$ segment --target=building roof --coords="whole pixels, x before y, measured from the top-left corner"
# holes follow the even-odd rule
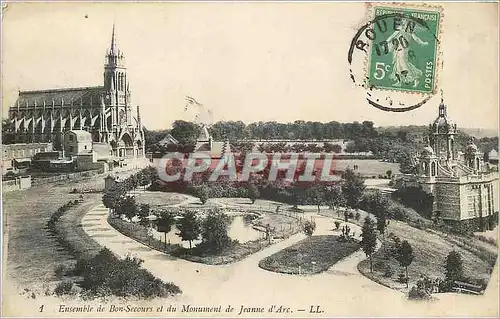
[[[23,143],[19,143],[15,144],[3,144],[2,147],[5,153],[8,150],[28,150],[40,148],[48,148],[52,149],[52,143],[27,143],[29,144]]]
[[[489,159],[498,160],[498,151],[494,149],[492,149],[489,154]]]
[[[111,147],[108,143],[93,142],[92,146],[92,150],[96,153],[99,158],[109,158],[110,156]]]
[[[99,105],[100,103],[101,96],[104,92],[104,86],[97,86],[95,87],[67,88],[61,89],[36,90],[34,91],[20,91],[16,104],[11,107],[15,108],[31,107],[37,106],[38,107],[43,107],[45,101],[45,107],[68,105],[72,104],[76,106],[81,105]]]
[[[224,151],[224,146],[225,142],[212,142],[212,146],[210,149],[210,144],[208,143],[198,142],[195,147],[195,151],[198,152],[205,152],[209,154],[211,158],[219,158],[223,155]]]
[[[180,143],[170,134],[167,134],[164,138],[159,141],[158,144],[164,146],[170,144],[176,144]]]
[[[421,155],[434,155],[434,151],[431,146],[427,146],[423,148],[421,152]]]
[[[87,131],[83,130],[71,130],[69,131],[68,131],[64,134],[72,133],[76,135],[77,136],[77,140],[81,141],[84,140],[91,140],[91,133]]]

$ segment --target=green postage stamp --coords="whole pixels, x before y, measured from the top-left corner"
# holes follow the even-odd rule
[[[438,8],[432,12],[432,8],[427,9],[400,7],[390,7],[373,5],[374,16],[373,24],[366,34],[371,42],[369,52],[369,61],[367,78],[370,87],[408,92],[413,92],[429,94],[435,93],[436,81],[436,68],[437,64],[441,13]]]

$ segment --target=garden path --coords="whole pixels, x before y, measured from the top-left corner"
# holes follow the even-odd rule
[[[357,269],[357,264],[366,257],[359,251],[335,264],[327,271],[316,275],[306,276],[287,275],[267,271],[258,267],[258,262],[262,259],[302,240],[306,235],[297,234],[262,250],[238,262],[229,265],[215,266],[201,264],[175,258],[149,248],[121,234],[107,223],[107,209],[102,205],[94,207],[81,221],[91,219],[96,226],[84,227],[85,231],[101,245],[122,256],[129,254],[137,256],[144,260],[143,267],[164,281],[172,281],[182,288],[183,294],[177,299],[181,303],[201,306],[218,305],[232,305],[238,313],[240,305],[251,307],[265,306],[278,305],[289,307],[300,316],[323,317],[356,315],[361,316],[417,316],[427,315],[456,316],[470,313],[471,305],[479,311],[477,315],[493,313],[490,305],[495,305],[494,298],[498,298],[498,293],[489,289],[488,294],[482,297],[452,294],[439,295],[437,302],[423,303],[408,301],[403,294],[380,285],[361,275]],[[312,213],[305,213],[305,218],[314,218],[317,225],[316,235],[333,234],[333,219]],[[309,313],[311,305],[320,305],[324,313]],[[349,223],[352,230],[357,234],[361,233],[359,226]],[[266,312],[258,317],[275,317],[280,314]],[[498,280],[496,272],[491,280]],[[230,317],[234,317],[236,313],[226,313]]]

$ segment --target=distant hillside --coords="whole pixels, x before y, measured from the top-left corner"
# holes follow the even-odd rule
[[[378,132],[394,132],[401,131],[417,133],[426,133],[428,130],[428,126],[419,126],[412,125],[408,126],[385,126],[377,127]],[[499,136],[498,131],[494,129],[474,128],[466,128],[458,127],[458,131],[465,133],[465,134],[473,136],[477,138],[490,137],[495,137]]]
[[[495,137],[499,136],[498,131],[494,129],[490,129],[472,128],[460,128],[460,130],[464,132],[477,138],[490,137]]]

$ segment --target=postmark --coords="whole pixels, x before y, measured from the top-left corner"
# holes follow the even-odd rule
[[[441,20],[443,15],[440,7],[418,6],[382,5],[369,6],[369,20],[360,27],[352,39],[348,54],[348,60],[350,67],[350,76],[354,84],[366,90],[366,97],[368,104],[384,111],[401,112],[410,111],[419,107],[426,103],[438,91],[438,79],[439,69],[442,65],[440,46]]]

